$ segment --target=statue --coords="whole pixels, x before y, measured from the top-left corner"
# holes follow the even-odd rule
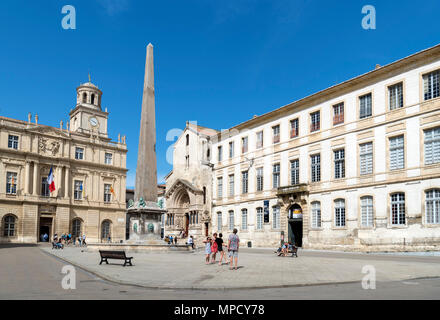
[[[129,208],[133,207],[134,203],[135,202],[131,199],[129,199],[128,204]]]
[[[133,228],[135,233],[137,233],[137,223],[134,223]]]
[[[146,205],[146,204],[143,198],[140,198],[139,202],[139,206],[141,207],[145,207]]]
[[[151,223],[149,223],[148,226],[148,230],[150,233],[154,233],[154,225]]]

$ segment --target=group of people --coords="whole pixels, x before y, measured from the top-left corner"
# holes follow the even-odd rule
[[[166,236],[164,239],[166,243],[167,242],[170,246],[171,245],[174,243],[176,246],[178,241],[178,240],[177,236],[172,237],[174,236],[170,235],[168,235],[170,236]]]
[[[86,244],[86,236],[84,233],[82,236],[76,237],[72,237],[71,233],[64,233],[59,237],[58,238],[58,234],[54,233],[53,241],[56,247],[63,249],[65,245],[70,245],[72,242],[74,246],[78,243],[80,247],[85,246]]]
[[[295,247],[292,243],[293,242],[284,242],[281,247],[278,248],[276,252],[278,255],[279,256],[287,256],[289,252],[293,252]]]
[[[216,264],[216,258],[218,252],[220,256],[219,263],[221,267],[223,259],[228,263],[227,256],[226,258],[224,248],[228,250],[229,262],[230,266],[230,270],[233,270],[233,263],[235,259],[235,270],[239,269],[237,267],[238,262],[239,238],[237,234],[237,229],[234,229],[232,234],[228,237],[228,245],[224,244],[223,237],[222,233],[214,233],[212,237],[208,237],[203,241],[205,244],[205,264]]]

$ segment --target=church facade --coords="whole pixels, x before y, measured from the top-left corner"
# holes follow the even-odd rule
[[[168,219],[165,232],[187,231],[201,241],[205,236],[214,232],[228,234],[237,227],[242,246],[263,247],[275,247],[285,240],[305,248],[359,251],[411,251],[440,250],[440,44],[405,58],[329,88],[220,132],[189,124],[174,146],[173,170],[167,178],[167,197]]]
[[[92,242],[107,241],[109,237],[114,241],[125,240],[125,223],[126,157],[127,149],[124,137],[119,137],[118,142],[112,142],[107,132],[108,111],[101,108],[102,91],[90,81],[77,87],[77,105],[70,113],[70,120],[64,128],[62,121],[59,128],[43,125],[38,122],[38,114],[33,118],[30,113],[26,121],[0,117],[0,182],[0,220],[1,224],[0,243],[35,243],[41,241],[44,234],[48,235],[51,240],[55,234],[71,233],[75,237],[86,235],[87,241]],[[52,179],[56,190],[50,187]]]

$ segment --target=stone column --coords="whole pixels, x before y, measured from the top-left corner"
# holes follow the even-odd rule
[[[56,180],[55,185],[57,192],[57,197],[61,197],[62,193],[62,168],[61,166],[57,166],[56,171],[56,177],[55,175]]]
[[[38,162],[34,162],[34,166],[33,181],[33,194],[34,196],[38,196],[39,182],[38,184],[39,176],[39,164]]]
[[[69,167],[65,167],[65,182],[64,193],[64,197],[67,198],[69,197],[69,193],[70,175],[70,171]]]
[[[30,162],[26,161],[25,168],[25,180],[24,184],[25,188],[24,192],[26,196],[27,195],[29,194],[29,190],[30,174]]]

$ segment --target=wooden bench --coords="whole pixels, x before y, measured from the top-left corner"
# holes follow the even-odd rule
[[[132,261],[133,257],[127,257],[125,253],[125,251],[103,251],[99,250],[99,252],[101,257],[100,266],[103,262],[107,262],[105,263],[108,264],[108,259],[112,259],[123,260],[125,261],[123,266],[125,267],[128,263],[131,267],[132,266],[131,259]]]

